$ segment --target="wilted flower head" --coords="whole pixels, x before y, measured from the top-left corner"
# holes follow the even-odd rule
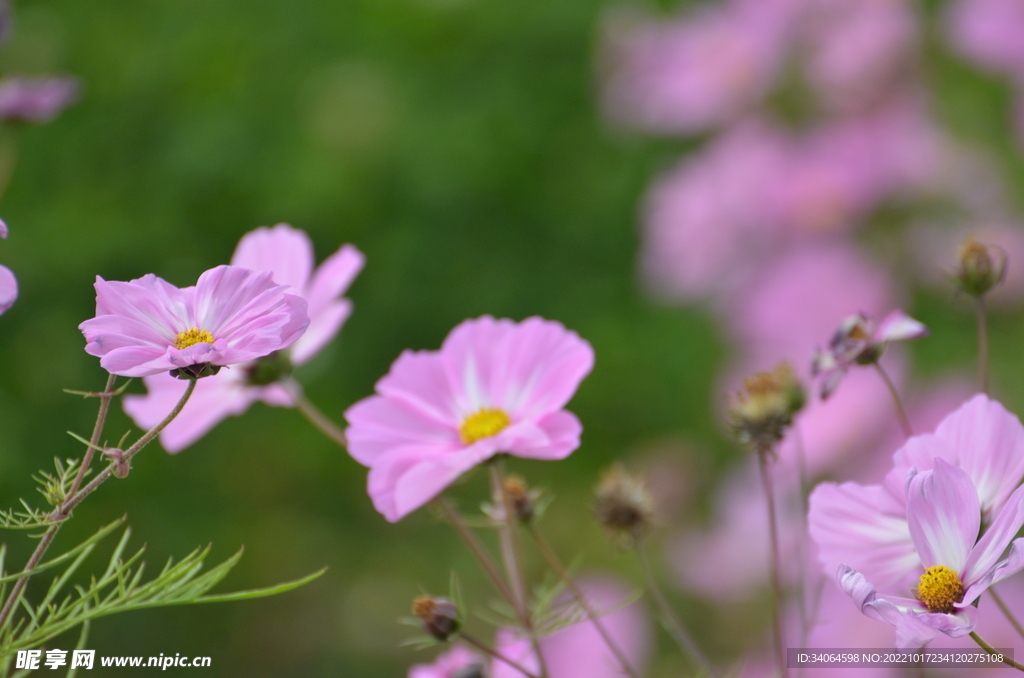
[[[348,451],[360,463],[370,467],[368,489],[375,506],[392,523],[433,499],[464,472],[500,453],[535,459],[562,459],[578,447],[582,426],[574,415],[562,409],[593,365],[593,352],[589,344],[560,324],[535,317],[519,323],[487,316],[463,322],[448,335],[439,351],[404,352],[376,385],[377,394],[360,401],[346,411]]]
[[[438,641],[446,641],[449,637],[457,632],[461,625],[459,611],[455,603],[448,599],[441,597],[419,596],[413,601],[413,612],[421,621],[425,630]]]
[[[875,364],[889,342],[921,338],[927,336],[929,330],[923,325],[898,309],[893,311],[876,327],[873,321],[862,314],[855,314],[844,319],[830,341],[828,348],[816,350],[812,365],[812,374],[821,378],[821,398],[826,399],[835,391],[846,372],[851,366]]]
[[[654,516],[654,500],[642,477],[628,474],[622,464],[616,464],[605,472],[595,490],[594,510],[600,523],[615,537],[623,540],[627,546],[633,545],[643,537],[651,526]]]
[[[744,389],[732,396],[729,411],[732,426],[741,442],[760,453],[767,453],[781,440],[796,415],[803,407],[806,401],[806,394],[791,365],[787,362],[781,362],[771,371],[756,373],[744,380]]]
[[[307,363],[336,335],[353,310],[351,300],[341,297],[363,266],[364,257],[355,247],[345,244],[314,270],[315,261],[312,241],[305,232],[285,224],[279,224],[271,228],[262,227],[246,234],[239,242],[231,261],[232,265],[272,274],[275,283],[286,286],[289,292],[305,299],[308,305],[309,325],[305,333],[286,350],[276,352],[200,381],[181,415],[161,432],[160,441],[167,451],[175,453],[191,445],[227,416],[243,414],[257,399],[272,406],[294,406],[294,395],[278,383],[289,374],[293,366]],[[144,396],[130,395],[124,398],[124,408],[139,426],[147,429],[159,422],[181,397],[185,387],[183,383],[164,374],[155,374],[144,379],[149,394]]]
[[[964,241],[959,250],[959,265],[955,273],[956,279],[960,287],[965,293],[978,297],[982,296],[1005,279],[1007,268],[1007,256],[1004,250],[998,246],[981,243],[971,236]]]
[[[77,99],[80,89],[79,80],[70,77],[48,78],[28,78],[18,77],[0,81],[0,120],[20,122],[43,123],[51,121],[65,108]]]
[[[114,374],[136,378],[170,371],[183,378],[214,374],[223,366],[253,360],[291,345],[309,325],[306,301],[273,282],[272,275],[232,266],[220,266],[203,273],[194,287],[180,289],[151,274],[129,282],[106,281],[98,276],[95,285],[97,296],[96,317],[78,325],[87,340],[86,352],[101,358],[101,367]]]

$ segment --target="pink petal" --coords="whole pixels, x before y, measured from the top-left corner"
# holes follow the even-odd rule
[[[177,333],[190,327],[190,320],[185,297],[178,289],[154,275],[150,274],[128,282],[112,281],[108,282],[98,276],[95,285],[97,297],[96,316],[113,315],[129,318],[147,326],[155,333],[165,338],[168,344],[172,342]]]
[[[452,386],[442,358],[436,351],[407,351],[403,352],[393,364],[387,375],[381,378],[376,385],[377,392],[386,397],[401,400],[438,423],[456,430],[462,425],[463,417],[456,405]]]
[[[989,587],[1024,569],[1024,538],[1014,540],[1011,546],[1010,551],[1006,558],[996,564],[975,582],[973,584],[969,584],[964,596],[964,603],[972,603]]]
[[[5,239],[8,237],[8,228],[4,220],[0,219],[0,238]]]
[[[899,622],[904,613],[896,604],[877,595],[876,589],[867,582],[863,575],[843,563],[837,567],[837,579],[843,591],[852,598],[858,609],[868,617],[894,625]]]
[[[936,627],[926,623],[921,617],[924,615],[905,614],[896,622],[896,640],[895,645],[897,649],[920,648],[934,639],[938,635]]]
[[[936,631],[941,632],[953,638],[961,637],[973,631],[978,619],[978,609],[972,606],[959,607],[957,612],[953,614],[933,613],[910,613],[903,616],[897,625],[897,633],[896,648],[914,648],[921,647],[936,637]]]
[[[177,366],[171,363],[166,351],[147,346],[130,346],[111,350],[101,357],[100,364],[104,369],[113,374],[130,377],[143,377],[169,371]]]
[[[914,546],[905,514],[893,509],[895,503],[884,488],[877,486],[864,487],[851,482],[842,484],[822,483],[815,488],[809,499],[809,533],[817,545],[820,559],[827,571],[833,571],[841,563],[851,564],[856,570],[863,572],[880,586],[887,587],[901,581],[920,566],[920,559]]]
[[[305,296],[309,303],[311,316],[317,315],[344,293],[364,266],[365,258],[363,254],[352,245],[345,245],[329,257],[318,267],[305,291]]]
[[[580,446],[580,437],[582,433],[582,425],[577,417],[570,412],[562,410],[548,414],[537,422],[537,428],[543,432],[545,439],[542,445],[519,446],[509,451],[520,457],[537,459],[554,460],[563,459]]]
[[[18,295],[18,288],[17,281],[13,273],[7,267],[0,265],[0,313],[4,312],[12,306]]]
[[[349,424],[346,434],[349,452],[356,461],[366,466],[373,466],[378,459],[395,447],[418,444],[431,446],[440,455],[453,453],[462,446],[457,431],[424,414],[422,410],[395,398],[379,396],[371,396],[352,405],[344,415]]]
[[[235,266],[221,265],[204,272],[195,285],[195,322],[198,327],[210,331],[217,338],[233,333],[238,324],[249,319],[248,313],[256,314],[273,307],[284,293],[284,289],[276,290],[272,272],[259,272]]]
[[[1013,539],[1024,524],[1024,485],[1016,490],[977,543],[972,549],[961,575],[961,579],[967,587],[983,577],[994,567]]]
[[[530,641],[519,636],[516,632],[506,629],[499,629],[496,638],[495,645],[499,654],[516,662],[534,675],[539,675],[539,663],[536,656],[532,650]],[[495,658],[491,664],[490,678],[524,678],[523,673],[508,664]]]
[[[254,396],[229,373],[223,371],[219,374],[198,380],[192,395],[181,412],[160,434],[160,442],[169,453],[176,453],[196,442],[227,416],[236,416],[245,412],[254,400]],[[186,389],[186,382],[162,373],[144,378],[149,395],[126,395],[123,404],[126,413],[144,430],[150,429],[162,420],[174,407]]]
[[[929,332],[926,326],[907,315],[901,310],[897,309],[891,312],[881,322],[875,332],[873,339],[875,343],[880,343],[921,338],[927,336]]]
[[[485,663],[482,657],[476,653],[461,645],[455,645],[452,649],[441,655],[431,664],[418,664],[411,667],[407,678],[452,678],[457,672],[476,664],[483,666]]]
[[[1024,477],[1024,427],[1016,416],[1009,412],[999,403],[979,393],[941,422],[935,432],[936,437],[946,440],[956,450],[957,458],[956,464],[965,470],[976,486],[982,509],[989,517],[1002,506]]]
[[[978,536],[980,528],[980,508],[976,489],[967,473],[941,459],[936,459],[934,469],[916,474],[910,479],[907,494],[907,517],[911,535],[925,567],[944,565],[957,572],[962,572],[969,553]]]
[[[342,299],[319,309],[319,311],[310,315],[310,323],[305,332],[291,347],[292,363],[299,366],[309,361],[327,345],[338,333],[352,312],[353,306],[350,300]]]
[[[239,242],[231,260],[231,265],[260,272],[272,272],[275,284],[292,286],[294,293],[303,294],[310,277],[314,262],[313,244],[305,232],[282,223],[271,228],[261,227],[246,234]]]

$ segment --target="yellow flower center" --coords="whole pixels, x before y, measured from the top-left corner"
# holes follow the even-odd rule
[[[954,604],[962,600],[964,593],[964,587],[957,573],[944,565],[938,565],[927,568],[920,578],[916,593],[918,599],[925,604],[930,612],[939,613],[951,613],[955,611]]]
[[[193,327],[176,335],[174,342],[175,347],[180,350],[190,347],[198,343],[214,343],[214,336],[207,330]]]
[[[471,444],[481,439],[495,435],[508,426],[511,422],[509,416],[500,409],[484,408],[466,418],[460,428],[460,436],[465,444]]]

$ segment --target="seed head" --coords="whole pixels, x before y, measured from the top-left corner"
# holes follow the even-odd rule
[[[788,362],[781,362],[772,371],[756,373],[744,380],[744,389],[731,397],[729,412],[732,426],[740,442],[760,453],[770,451],[782,439],[795,416],[806,404],[806,392]]]
[[[460,626],[459,613],[457,607],[451,600],[441,597],[420,596],[413,600],[413,612],[422,622],[425,630],[438,641],[446,641],[449,637],[457,632]]]
[[[654,501],[642,477],[629,474],[621,464],[616,464],[605,472],[595,490],[594,510],[600,522],[612,536],[623,541],[624,546],[633,546],[647,533],[653,521],[654,509]]]

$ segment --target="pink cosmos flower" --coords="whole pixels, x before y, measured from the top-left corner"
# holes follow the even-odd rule
[[[1024,30],[1024,6],[1017,0],[956,0],[947,6],[946,17],[947,31],[954,46],[965,56],[979,65],[991,71],[1012,76],[1020,79],[1024,78],[1024,42],[1019,38]]]
[[[819,559],[827,571],[834,572],[842,562],[850,566],[880,587],[907,586],[914,582],[909,579],[921,562],[908,520],[906,480],[912,468],[922,472],[933,469],[939,459],[965,471],[975,488],[983,524],[990,524],[1007,503],[1024,476],[1024,425],[997,402],[979,393],[941,421],[933,434],[917,435],[907,440],[894,456],[894,466],[881,485],[821,483],[810,495],[809,532],[819,548]]]
[[[826,399],[834,392],[848,369],[856,365],[873,364],[881,355],[888,343],[925,337],[929,332],[924,325],[905,314],[902,310],[896,309],[888,314],[877,326],[862,314],[855,314],[844,319],[830,341],[828,347],[817,351],[812,362],[812,375],[821,378],[821,398]]]
[[[0,119],[19,122],[44,123],[51,121],[65,108],[76,100],[81,88],[78,80],[70,77],[31,78],[15,77],[0,82]]]
[[[963,470],[939,458],[931,470],[919,472],[912,469],[907,478],[906,516],[912,540],[919,558],[914,571],[919,577],[914,598],[880,595],[861,573],[842,563],[836,570],[840,585],[865,615],[896,626],[896,647],[921,647],[941,632],[955,638],[970,633],[977,622],[978,610],[972,603],[990,586],[1024,568],[1024,539],[1013,539],[1024,523],[1024,488],[1017,488],[979,540],[982,513],[978,492],[970,476]],[[1008,546],[1011,550],[1006,558],[1002,557]]]
[[[352,311],[352,304],[347,298],[340,298],[364,264],[364,256],[355,248],[347,244],[329,257],[313,272],[314,256],[312,243],[305,233],[286,224],[279,224],[272,228],[261,227],[242,237],[231,260],[232,265],[273,274],[274,282],[288,287],[290,292],[304,298],[308,304],[309,325],[306,331],[286,352],[239,365],[234,368],[200,380],[181,415],[162,431],[159,439],[166,450],[175,453],[189,446],[203,436],[225,417],[241,415],[257,400],[273,406],[291,407],[295,404],[292,393],[278,382],[293,367],[309,362],[337,333]],[[144,379],[148,392],[145,396],[129,395],[124,398],[124,408],[140,427],[148,429],[160,421],[181,397],[186,383],[165,374],[155,374]]]
[[[404,352],[376,385],[377,393],[347,409],[349,453],[361,464],[370,467],[368,490],[376,508],[393,523],[431,500],[464,472],[500,453],[535,459],[562,459],[578,447],[582,426],[574,415],[562,409],[593,365],[593,352],[589,344],[558,323],[534,317],[520,323],[488,316],[463,322],[448,335],[439,351]]]
[[[705,3],[688,16],[668,21],[621,16],[612,22],[605,61],[609,67],[604,103],[611,116],[621,122],[663,133],[692,133],[725,121],[755,104],[770,89],[782,60],[798,3],[791,0],[731,0],[721,3]]]
[[[129,282],[108,282],[97,276],[97,316],[78,325],[87,340],[86,352],[101,358],[101,367],[114,374],[139,377],[178,370],[199,375],[209,365],[214,373],[222,366],[250,361],[291,345],[309,325],[306,301],[273,282],[271,273],[260,273],[234,266],[220,266],[203,273],[194,287],[180,289],[151,274]]]

